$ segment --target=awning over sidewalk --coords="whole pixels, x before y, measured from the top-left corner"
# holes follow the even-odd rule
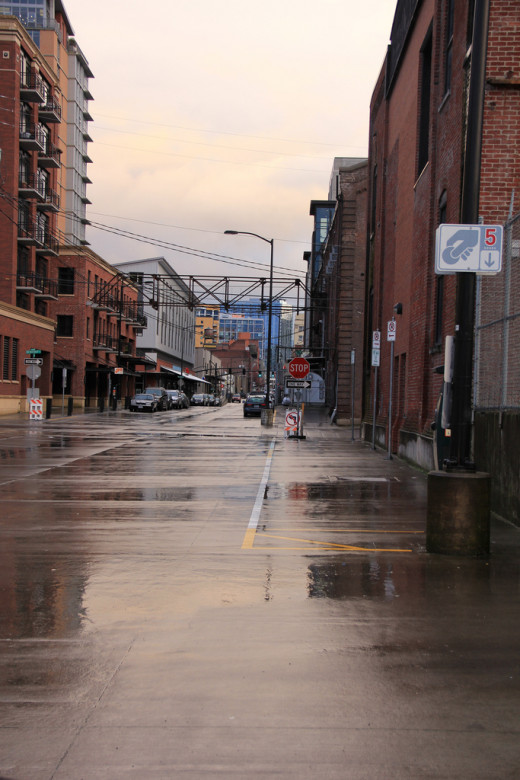
[[[212,384],[206,380],[189,373],[181,372],[175,369],[162,366],[160,368],[160,372],[165,372],[173,374],[186,380],[192,381],[196,383],[202,383],[210,385]]]

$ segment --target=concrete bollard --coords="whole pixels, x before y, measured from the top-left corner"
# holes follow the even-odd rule
[[[435,471],[428,474],[426,547],[428,552],[452,555],[489,555],[490,543],[490,475],[483,472],[445,472]]]
[[[273,426],[274,410],[272,409],[261,409],[261,425],[268,426]]]

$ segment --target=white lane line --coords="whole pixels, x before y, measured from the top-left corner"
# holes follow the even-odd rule
[[[271,440],[262,478],[258,490],[254,506],[250,518],[242,547],[242,549],[251,549],[259,522],[266,489],[270,473],[275,445],[275,441]]]

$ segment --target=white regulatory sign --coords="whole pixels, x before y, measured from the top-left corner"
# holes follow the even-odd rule
[[[440,274],[451,274],[461,272],[473,272],[479,274],[496,274],[501,271],[502,261],[502,246],[503,230],[501,225],[476,225],[440,224],[436,232],[435,261],[435,273]]]
[[[396,321],[394,320],[390,320],[387,324],[387,341],[395,341],[396,337]]]
[[[380,349],[377,349],[373,348],[372,351],[372,355],[371,366],[374,367],[379,367],[380,365]]]
[[[373,331],[372,344],[372,348],[374,349],[378,349],[380,348],[381,338],[381,334],[379,330],[375,330],[377,331]]]

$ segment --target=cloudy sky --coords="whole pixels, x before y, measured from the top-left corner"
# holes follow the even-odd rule
[[[89,218],[108,229],[89,228],[88,238],[93,249],[111,263],[163,254],[179,274],[251,275],[245,268],[151,245],[149,238],[194,250],[269,264],[269,246],[257,238],[222,236],[225,229],[245,230],[275,239],[275,266],[301,271],[313,228],[308,206],[312,199],[325,199],[334,156],[366,157],[370,98],[385,55],[397,0],[264,0],[255,3],[242,0],[155,0],[147,4],[133,0],[64,0],[78,43],[94,72],[90,154]],[[112,229],[131,231],[142,240],[117,237]]]

